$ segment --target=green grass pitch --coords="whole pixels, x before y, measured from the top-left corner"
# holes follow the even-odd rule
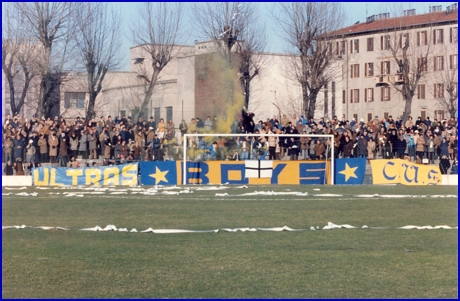
[[[197,186],[187,186],[192,193],[144,195],[127,190],[126,194],[111,194],[110,190],[97,195],[90,194],[91,190],[67,189],[38,189],[33,187],[22,190],[2,189],[2,226],[16,225],[66,227],[69,231],[33,229],[6,229],[2,231],[2,298],[458,298],[458,229],[410,230],[397,229],[406,225],[427,226],[447,225],[458,227],[458,186],[362,186],[252,186],[245,188],[228,187],[222,190],[199,191]],[[103,228],[109,225],[141,231],[150,228],[157,229],[220,230],[216,233],[156,234],[111,231],[103,232],[78,231],[97,225]],[[287,226],[293,229],[323,228],[328,222],[354,225],[358,229],[342,229],[271,232],[265,231],[228,233],[221,228],[266,228]],[[256,191],[293,192],[308,192],[307,196],[285,195],[240,195]],[[65,197],[65,192],[84,193],[84,197]],[[22,193],[38,192],[37,196],[17,196]],[[321,196],[321,194],[339,194],[343,196]],[[378,194],[374,197],[356,196]],[[228,196],[215,196],[226,192]]]

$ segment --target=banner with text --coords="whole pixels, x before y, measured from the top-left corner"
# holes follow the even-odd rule
[[[186,162],[186,174],[187,184],[257,184],[329,184],[329,162],[319,161],[308,162],[302,161],[253,161],[252,162],[246,161],[222,161]],[[140,181],[142,185],[178,185],[182,184],[182,179],[183,171],[182,167],[183,163],[179,161],[151,161],[151,162],[140,162]]]
[[[129,164],[110,166],[103,166],[76,168],[54,167],[44,167],[34,168],[32,171],[32,183],[36,186],[75,186],[79,185],[90,186],[92,185],[97,186],[134,186],[138,184],[137,178],[138,176],[138,163],[133,164]]]
[[[440,185],[442,180],[441,174],[438,166],[415,164],[405,160],[399,159],[395,159],[393,160],[371,160],[373,184],[391,184],[398,183],[406,185]]]

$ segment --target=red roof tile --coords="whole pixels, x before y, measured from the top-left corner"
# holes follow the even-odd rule
[[[390,18],[381,20],[377,20],[369,23],[361,23],[350,26],[339,30],[333,33],[335,35],[349,35],[362,34],[374,31],[378,31],[392,29],[403,27],[408,27],[426,25],[434,23],[442,23],[452,21],[458,21],[458,15],[457,11],[450,13],[446,13],[446,11],[442,11],[440,12],[434,12],[425,14]]]

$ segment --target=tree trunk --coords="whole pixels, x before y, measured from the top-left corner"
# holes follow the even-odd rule
[[[148,105],[151,100],[152,94],[153,96],[153,91],[157,81],[159,74],[161,71],[161,69],[154,66],[154,70],[150,80],[148,89],[147,90],[143,101],[137,114],[136,115],[138,116],[132,116],[133,120],[133,121],[137,122],[138,119],[142,112],[148,112]]]
[[[88,121],[96,117],[95,106],[95,102],[97,95],[95,92],[91,92],[89,93],[90,95],[89,100],[86,112],[86,120]]]
[[[51,73],[47,73],[42,79],[40,85],[40,91],[37,110],[36,114],[38,118],[44,117],[46,118],[50,117],[51,110],[54,105],[60,101],[60,96],[58,96],[54,100],[53,94],[60,83],[60,75],[56,75]]]
[[[309,103],[308,110],[306,113],[305,118],[306,116],[307,120],[310,120],[310,118],[314,118],[315,111],[316,107],[317,97],[318,92],[316,91],[310,91],[309,99]]]
[[[249,107],[250,89],[250,84],[249,80],[245,80],[244,77],[241,81],[242,90],[244,94],[244,105],[247,109]]]
[[[455,115],[457,112],[458,105],[456,108],[455,105],[455,100],[458,98],[452,99],[453,98],[449,99],[450,103],[449,101],[449,111],[448,109],[450,116],[451,117],[455,118],[456,117]]]
[[[97,74],[95,74],[96,68],[94,63],[88,64],[86,66],[88,74],[88,86],[89,100],[88,105],[86,111],[86,120],[88,121],[96,117],[95,106],[96,99],[98,95],[102,89],[102,83],[106,74],[108,70],[107,68],[101,65],[98,67]]]
[[[401,121],[403,124],[407,121],[411,114],[411,111],[412,97],[407,97],[409,98],[404,97],[405,99],[405,105],[403,115],[401,119]]]
[[[302,91],[302,98],[303,110],[305,115],[308,119],[309,120],[308,114],[309,112],[309,101],[308,88],[306,83],[301,83]]]
[[[20,108],[17,107],[15,101],[15,92],[13,78],[11,78],[8,76],[7,75],[8,87],[9,85],[10,98],[10,102],[11,112],[13,115],[14,116],[18,114],[20,109]]]

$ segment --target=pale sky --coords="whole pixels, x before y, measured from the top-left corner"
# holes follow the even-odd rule
[[[345,10],[346,18],[344,25],[349,26],[358,21],[365,22],[367,17],[376,14],[390,12],[390,17],[394,17],[396,11],[401,10],[400,15],[404,9],[416,9],[416,14],[423,14],[429,12],[429,6],[442,5],[442,11],[455,2],[405,2],[393,3],[371,2],[343,2],[343,6]],[[129,70],[129,51],[130,47],[134,46],[131,36],[130,29],[131,25],[136,18],[138,3],[128,2],[113,2],[115,8],[120,10],[124,19],[123,21],[124,27],[124,33],[122,46],[120,50],[123,52],[124,59],[122,63],[122,70]],[[277,30],[276,23],[272,22],[270,13],[274,6],[274,2],[256,2],[260,7],[260,13],[266,25],[268,40],[265,52],[283,53],[285,48],[283,39],[276,34]],[[204,41],[203,37],[192,34],[188,40],[187,45],[193,45],[195,40]],[[186,20],[184,22],[190,30],[193,26],[193,22]],[[184,9],[188,12],[191,9]],[[186,6],[191,3],[185,3]]]

